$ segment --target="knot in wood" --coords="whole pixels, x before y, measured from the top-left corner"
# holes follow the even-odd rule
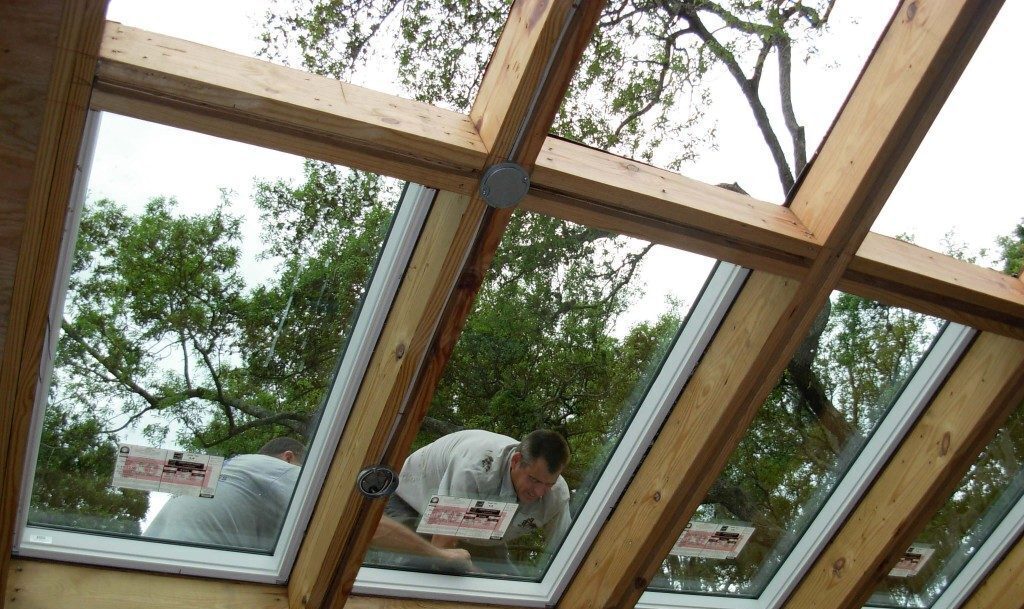
[[[917,2],[910,2],[907,6],[906,13],[906,17],[908,21],[912,21],[915,17],[918,9]]]
[[[627,166],[626,164],[626,169],[630,172],[635,173],[639,172],[639,167],[637,166],[632,164],[628,164]]]
[[[947,431],[943,436],[941,441],[940,448],[940,456],[945,456],[948,452],[950,448],[951,442],[951,434]]]
[[[841,557],[833,563],[832,571],[834,576],[838,577],[842,577],[842,571],[845,566],[845,558]]]
[[[399,343],[395,349],[395,353],[396,359],[402,359],[406,352],[406,347],[404,343]]]
[[[653,499],[655,502],[659,502],[661,498],[661,494],[660,491],[656,491],[653,495]]]

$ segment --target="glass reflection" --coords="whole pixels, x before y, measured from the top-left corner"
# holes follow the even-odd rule
[[[914,545],[923,547],[930,554],[927,560],[902,573],[893,571],[885,578],[869,601],[869,605],[906,608],[930,608],[1024,493],[1024,414],[1024,407],[1019,407],[977,459],[948,500],[916,539]]]
[[[381,177],[126,118],[105,115],[70,265],[28,516],[28,525],[115,534],[263,552],[273,552],[303,462],[401,194],[401,184]]]
[[[719,594],[754,597],[761,593],[835,487],[926,352],[940,326],[935,319],[844,293],[834,293],[799,348],[692,520],[688,532],[663,564],[651,590]]]
[[[471,572],[511,578],[540,580],[573,520],[578,515],[657,372],[713,262],[707,259],[548,217],[516,211],[462,333],[409,458],[402,469],[400,486],[386,513],[440,547],[468,550],[473,565],[447,563],[412,549],[402,553],[375,551],[367,556],[366,565],[433,571]]]

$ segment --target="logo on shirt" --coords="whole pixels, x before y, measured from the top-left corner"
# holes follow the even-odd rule
[[[488,456],[481,460],[481,466],[484,472],[488,472],[492,469],[494,459],[493,456]]]
[[[525,519],[518,525],[520,528],[533,529],[537,529],[538,527],[533,516],[529,518]]]

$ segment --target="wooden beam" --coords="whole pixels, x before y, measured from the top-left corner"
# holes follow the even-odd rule
[[[717,207],[709,203],[721,199],[720,188],[674,176],[676,181],[692,183],[693,191],[689,197],[666,201],[667,212],[661,217],[650,212],[658,205],[640,206],[644,198],[624,196],[621,200],[630,210],[534,189],[521,207],[527,210],[693,252],[795,279],[803,277],[820,246],[796,234],[802,225],[787,208],[748,199],[736,214],[730,212],[731,203],[721,202]],[[1012,277],[902,241],[874,233],[869,233],[841,279],[838,287],[849,293],[1015,338],[1024,339],[1024,284]],[[792,227],[786,248],[777,249],[755,234],[772,223]],[[696,227],[694,221],[680,217],[707,208],[714,217],[709,223],[726,227],[720,232]],[[770,239],[785,235],[780,230]]]
[[[989,573],[960,609],[1024,609],[1024,578],[1020,577],[1024,569],[1024,538],[1021,538]]]
[[[728,319],[733,319],[737,309],[750,316],[755,306],[775,311],[758,329],[747,329],[744,343],[732,356],[742,358],[742,368],[722,358],[708,359],[722,341],[722,330],[695,374],[714,377],[708,366],[721,366],[733,375],[730,391],[712,391],[691,379],[615,512],[600,533],[561,601],[563,607],[626,607],[634,604],[709,489],[745,430],[851,261],[920,138],[914,136],[925,129],[966,61],[994,15],[975,2],[908,2],[889,25],[814,162],[795,191],[793,212],[811,230],[822,247],[795,289],[762,299],[757,305],[735,306]],[[743,299],[755,288],[782,282],[756,271],[739,298]],[[683,425],[699,428],[703,434],[690,438],[677,431]],[[699,404],[708,404],[700,422],[691,419]]]
[[[92,105],[97,108],[402,178],[471,195],[489,149],[473,132],[471,118],[213,49],[115,25],[139,38],[187,51],[195,48],[206,64],[231,65],[235,73],[284,74],[324,89],[345,90],[354,103],[342,111],[315,93],[310,99],[293,90],[287,103],[245,79],[211,79],[196,70],[184,77],[154,52],[143,62],[116,61],[109,41]],[[531,177],[533,188],[522,208],[676,247],[792,278],[803,277],[822,245],[791,210],[702,183],[633,160],[548,137]],[[1024,338],[1024,290],[981,268],[878,235],[869,235],[841,281],[843,290],[1009,336]],[[407,136],[416,141],[411,157],[400,143],[397,150],[377,147],[376,129],[391,130],[386,139],[401,143]],[[395,122],[417,110],[421,121],[417,129]],[[437,152],[451,145],[458,151],[450,160]],[[119,74],[120,84],[103,80],[110,71]],[[342,123],[343,138],[326,126]]]
[[[436,198],[372,357],[325,481],[294,566],[288,588],[291,608],[335,606],[329,599],[338,594],[336,580],[343,561],[362,561],[362,553],[355,554],[347,547],[355,528],[374,530],[382,508],[382,503],[370,504],[355,490],[355,477],[364,466],[379,463],[402,404],[391,396],[408,385],[425,351],[461,264],[457,253],[469,247],[475,225],[467,221],[468,197],[442,192]],[[376,516],[366,515],[375,509]]]
[[[30,560],[14,560],[4,597],[12,609],[45,609],[74,607],[78,609],[107,609],[111,607],[145,607],[149,609],[179,609],[183,607],[200,607],[204,609],[286,609],[288,601],[286,586],[197,578]],[[503,609],[497,606],[375,597],[353,597],[344,605],[348,609]]]
[[[840,283],[842,289],[890,304],[904,307],[1013,338],[1024,339],[1024,283],[1013,277],[888,237],[869,233]]]
[[[4,247],[17,250],[16,264],[8,248],[3,253],[3,285],[12,287],[9,310],[3,306],[7,322],[0,368],[0,526],[0,580],[7,576],[14,528],[21,489],[24,464],[44,342],[48,329],[48,310],[67,209],[88,108],[88,101],[106,4],[105,0],[92,0],[80,2],[52,0],[47,2],[0,5],[0,122],[0,207],[5,226]],[[37,71],[22,77],[28,65]]]
[[[787,609],[810,608],[821,609],[861,607],[948,497],[1008,416],[1024,401],[1024,342],[987,333],[980,336],[958,365],[928,408],[911,430],[863,499],[808,572],[786,604]]]
[[[821,246],[791,210],[629,159],[549,136],[543,144],[532,178],[531,196],[524,208],[586,224],[601,224],[603,228],[649,240],[663,243],[750,267],[791,276],[802,275]]]
[[[403,284],[369,368],[386,374],[365,379],[312,519],[289,584],[290,607],[339,606],[345,602],[383,509],[383,502],[369,502],[354,490],[355,475],[363,466],[383,462],[399,469],[425,413],[418,396],[432,391],[448,358],[437,346],[450,344],[461,327],[508,216],[496,213],[476,195],[458,198],[457,211],[435,205],[427,222],[442,214],[445,230],[420,240],[414,258],[422,248],[432,248],[431,265],[437,271],[427,278],[415,261]],[[545,132],[550,127],[537,121],[536,115],[562,97],[565,85],[547,83],[550,57],[567,58],[564,41],[577,39],[560,35],[574,11],[571,1],[521,0],[515,3],[481,87],[481,95],[471,113],[482,127],[481,139],[488,152],[484,165],[508,159],[524,133],[539,129]],[[575,27],[592,28],[597,14],[589,24],[576,20]],[[480,115],[482,105],[490,108],[487,122]],[[453,197],[442,192],[439,202]],[[576,13],[591,15],[593,8]],[[493,117],[499,108],[507,114]]]
[[[474,187],[485,158],[485,148],[468,116],[421,103],[392,96],[328,78],[114,23],[106,24],[95,86],[94,107],[143,119],[371,171],[463,193]]]
[[[768,343],[778,319],[785,314],[800,286],[795,280],[778,277],[759,271],[752,274],[733,305],[655,441],[614,512],[599,533],[584,562],[559,603],[562,608],[589,607],[631,607],[646,588],[654,569],[663,561],[670,548],[745,431],[757,409],[748,405],[753,385],[749,371],[763,364],[764,352],[778,347]]]

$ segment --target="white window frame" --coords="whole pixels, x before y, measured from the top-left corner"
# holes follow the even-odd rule
[[[411,183],[407,185],[335,378],[332,383],[318,429],[311,443],[275,552],[271,555],[194,547],[146,539],[133,539],[27,526],[27,516],[48,390],[60,327],[55,321],[62,315],[74,249],[101,117],[99,112],[90,111],[73,187],[50,309],[50,321],[44,346],[30,436],[32,440],[27,454],[13,552],[21,556],[194,575],[275,583],[281,583],[287,580],[305,529],[381,330],[436,194],[435,190]]]

